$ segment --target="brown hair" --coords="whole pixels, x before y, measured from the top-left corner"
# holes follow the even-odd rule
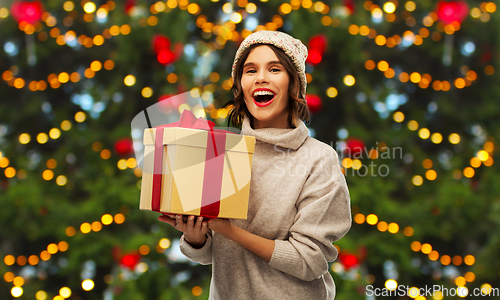
[[[243,66],[252,50],[259,46],[265,45],[269,47],[273,50],[277,57],[288,73],[290,80],[288,91],[289,96],[288,109],[286,112],[286,117],[289,123],[292,128],[296,127],[295,121],[296,117],[309,124],[309,112],[305,97],[302,93],[302,88],[300,79],[296,68],[290,57],[285,54],[281,49],[269,44],[254,44],[243,51],[234,69],[234,80],[232,88],[234,98],[226,103],[224,107],[232,105],[233,106],[229,113],[229,124],[233,123],[238,126],[240,126],[245,115],[251,118],[253,118],[246,106],[241,85],[241,79],[243,71]]]

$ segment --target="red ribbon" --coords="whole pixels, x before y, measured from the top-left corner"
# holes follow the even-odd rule
[[[208,135],[207,142],[204,175],[202,195],[200,216],[211,218],[218,217],[220,205],[220,199],[224,161],[226,138],[226,133],[236,134],[230,131],[214,129],[215,123],[201,118],[196,119],[192,112],[184,109],[178,122],[156,126],[154,161],[154,169],[152,193],[152,210],[160,213],[161,191],[162,168],[163,162],[163,136],[164,128],[175,127],[197,129],[210,131]]]

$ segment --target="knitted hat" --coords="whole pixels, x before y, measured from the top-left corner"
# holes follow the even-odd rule
[[[248,36],[241,44],[237,52],[233,63],[231,76],[232,76],[234,82],[235,70],[236,65],[244,50],[254,44],[270,44],[284,51],[285,54],[291,58],[298,72],[301,83],[303,95],[305,96],[306,92],[307,83],[305,71],[305,62],[308,55],[307,47],[299,40],[285,33],[277,31],[258,31]]]

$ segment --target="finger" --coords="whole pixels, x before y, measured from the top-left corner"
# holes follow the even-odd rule
[[[159,221],[167,223],[172,226],[175,227],[176,223],[172,218],[165,216],[162,216],[158,217],[158,219]]]
[[[185,224],[182,219],[182,215],[176,215],[176,221],[175,219],[176,224],[176,228],[179,230],[184,231],[185,229]]]
[[[195,217],[193,216],[189,216],[188,219],[187,224],[187,228],[189,229],[193,229],[194,227],[194,221]]]
[[[195,227],[197,230],[201,230],[203,221],[203,216],[202,218],[201,216],[197,218],[196,222]]]
[[[208,231],[208,226],[207,222],[202,222],[201,228],[201,232],[202,234],[206,234]]]

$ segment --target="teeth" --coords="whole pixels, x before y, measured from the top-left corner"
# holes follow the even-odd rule
[[[258,91],[254,93],[253,96],[271,95],[273,95],[275,94],[269,91]]]

